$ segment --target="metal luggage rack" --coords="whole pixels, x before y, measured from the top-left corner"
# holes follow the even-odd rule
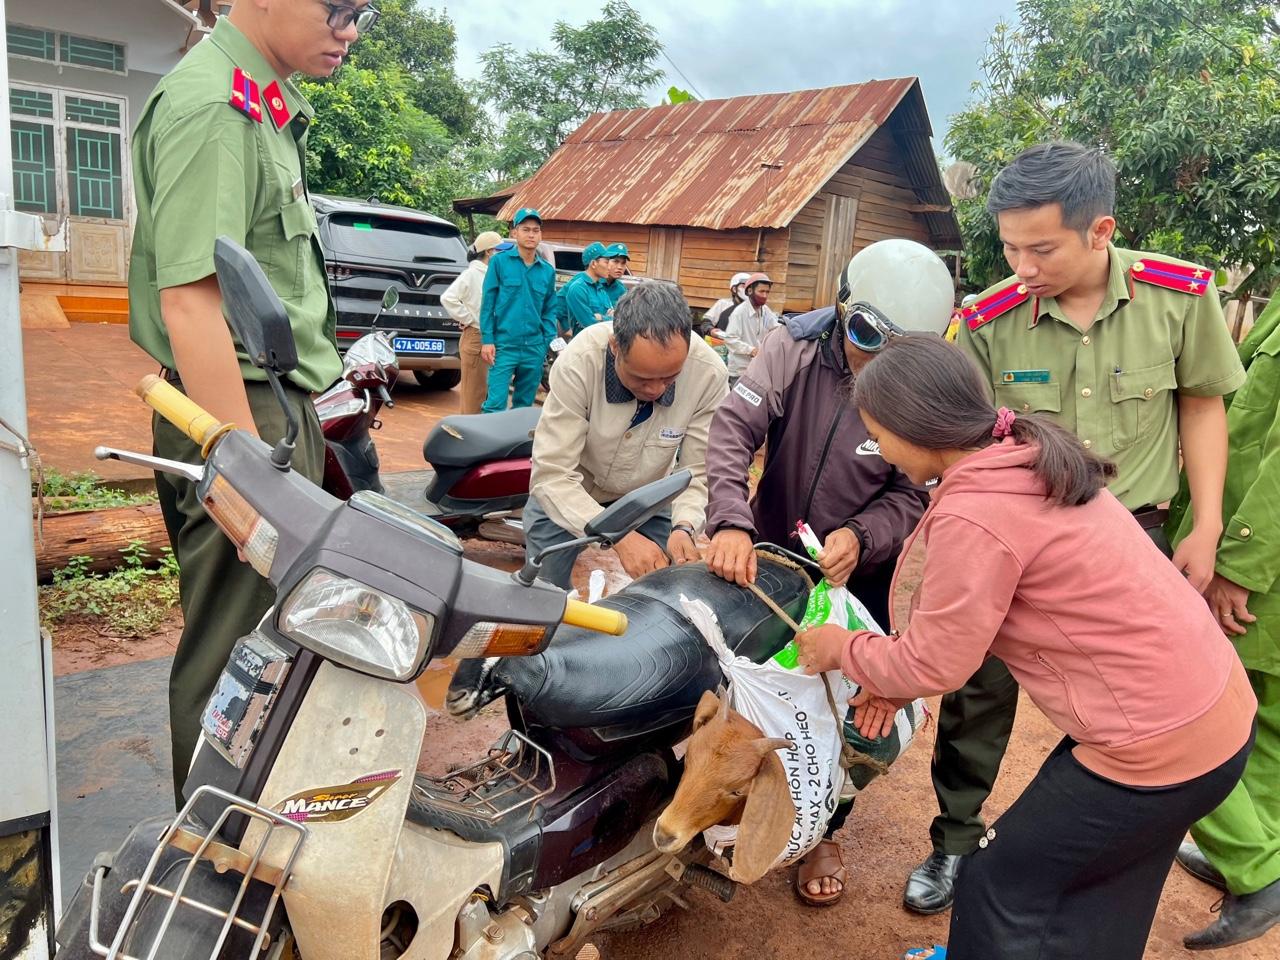
[[[469,766],[452,771],[441,777],[416,776],[413,788],[414,802],[486,822],[494,822],[524,808],[529,808],[556,790],[555,766],[549,753],[517,731],[510,730],[490,748],[485,758]]]
[[[111,944],[101,942],[99,932],[101,889],[109,867],[95,864],[90,914],[89,944],[94,953],[109,960],[155,960],[180,905],[224,920],[208,958],[216,960],[234,926],[256,937],[246,960],[255,960],[271,945],[268,925],[290,876],[298,853],[309,832],[307,827],[271,810],[210,785],[200,786],[161,836],[141,877],[124,883],[120,892],[133,894]],[[229,906],[225,908],[187,896],[186,888],[200,860],[210,861],[218,875],[233,871],[243,875]],[[148,893],[170,902],[143,959],[123,952],[123,945]],[[261,838],[250,855],[215,839],[229,817],[237,814],[266,825]],[[169,846],[192,855],[173,890],[152,882],[158,865]],[[256,879],[271,890],[262,917],[255,923],[239,915],[251,882]],[[212,827],[206,830],[191,818],[192,811],[202,799],[221,799],[226,806]],[[277,868],[262,861],[274,836],[283,836],[288,851],[283,868]]]

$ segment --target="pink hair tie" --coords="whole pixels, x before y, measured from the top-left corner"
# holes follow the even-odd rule
[[[1013,424],[1016,419],[1016,415],[1013,411],[1006,407],[1001,407],[998,411],[993,429],[991,434],[993,438],[1000,439],[1011,436]]]

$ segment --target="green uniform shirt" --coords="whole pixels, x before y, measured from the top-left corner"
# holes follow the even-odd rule
[[[555,269],[545,260],[537,256],[531,266],[525,264],[517,247],[493,255],[484,279],[480,323],[482,344],[502,346],[539,346],[543,351],[557,334],[555,310]]]
[[[1250,591],[1249,610],[1261,619],[1243,636],[1231,637],[1246,668],[1280,674],[1280,646],[1276,639],[1280,615],[1280,299],[1275,299],[1261,317],[1238,351],[1248,373],[1244,384],[1230,399],[1228,411],[1229,454],[1223,496],[1223,535],[1216,558],[1216,572]],[[1175,543],[1183,540],[1193,527],[1185,481],[1174,507]]]
[[[972,329],[964,319],[959,324],[958,344],[975,359],[991,384],[995,402],[1016,412],[1044,412],[1080,437],[1089,449],[1116,462],[1118,472],[1109,489],[1131,510],[1168,501],[1178,489],[1178,432],[1177,395],[1218,396],[1233,392],[1244,380],[1244,372],[1225,324],[1217,292],[1207,271],[1203,296],[1133,280],[1132,268],[1139,259],[1156,259],[1194,270],[1196,266],[1166,257],[1109,247],[1110,275],[1107,291],[1092,328],[1082,333],[1066,317],[1054,298],[1030,299]],[[981,294],[978,304],[1017,281],[1012,279]]]
[[[133,140],[137,216],[129,275],[130,337],[164,366],[174,368],[174,359],[160,308],[159,290],[199,281],[215,273],[213,254],[216,239],[224,235],[244,246],[258,260],[289,314],[300,364],[288,377],[304,390],[323,391],[342,373],[335,343],[335,314],[329,293],[315,217],[305,186],[305,140],[314,111],[291,82],[277,77],[255,46],[226,18],[221,18],[209,39],[195,46],[157,86],[143,110]],[[230,102],[236,68],[248,74],[260,91],[260,119],[254,119]],[[282,129],[277,129],[266,90],[277,81],[282,99]],[[240,352],[240,366],[245,380],[266,379]]]
[[[575,335],[594,323],[612,319],[613,301],[604,289],[604,280],[594,280],[584,271],[574,276],[556,295],[563,303],[563,312],[560,316],[561,326]]]
[[[627,291],[627,288],[620,279],[605,280],[602,284],[602,288],[610,300],[612,304],[616,304]]]

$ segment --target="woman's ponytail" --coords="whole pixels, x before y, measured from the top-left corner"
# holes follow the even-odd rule
[[[1088,451],[1076,436],[1057,424],[1039,415],[1015,416],[1011,426],[1011,434],[1017,442],[1038,446],[1039,451],[1032,468],[1045,484],[1047,497],[1055,503],[1072,506],[1088,503],[1116,473],[1115,464]]]

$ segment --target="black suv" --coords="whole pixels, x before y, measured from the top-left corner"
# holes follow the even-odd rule
[[[314,194],[312,201],[317,217],[328,277],[337,312],[337,341],[340,352],[368,331],[389,285],[396,285],[400,294],[399,304],[379,321],[379,328],[394,331],[393,342],[402,369],[411,370],[421,385],[447,390],[460,381],[458,350],[460,330],[441,305],[441,295],[467,265],[466,245],[458,228],[447,220],[405,207]]]

